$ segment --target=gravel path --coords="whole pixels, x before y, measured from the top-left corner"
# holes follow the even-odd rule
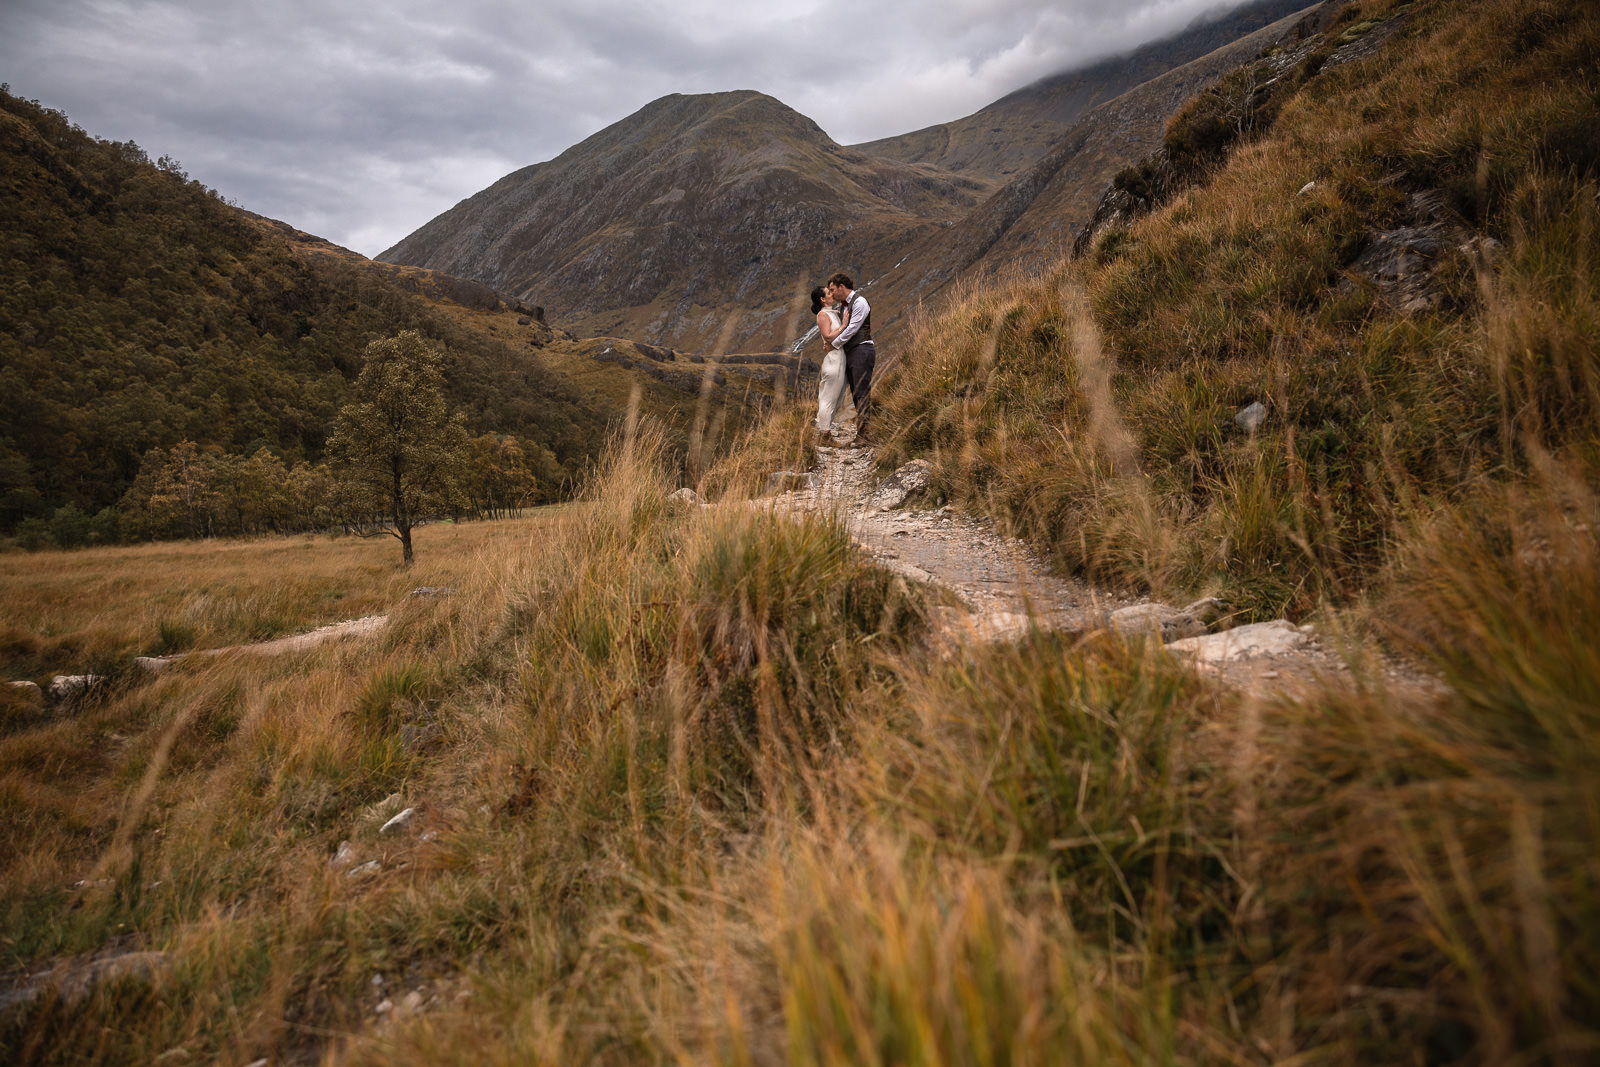
[[[769,501],[776,510],[827,512],[841,516],[854,540],[886,569],[948,591],[961,605],[940,610],[940,638],[944,643],[1013,639],[1036,625],[1070,632],[1106,627],[1109,613],[1134,602],[1050,573],[1047,564],[1022,540],[1002,537],[987,519],[959,513],[948,506],[931,509],[893,507],[895,495],[884,490],[882,475],[873,469],[874,449],[853,446],[848,436],[836,446],[818,446],[818,466],[809,473],[808,486],[777,494]],[[1192,656],[1197,670],[1264,697],[1355,681],[1336,640],[1308,633],[1294,648],[1259,653],[1218,650],[1219,637],[1212,640],[1210,653],[1180,651],[1191,642],[1179,642],[1173,653]],[[1406,666],[1373,657],[1369,668],[1356,668],[1370,678],[1423,695],[1439,693],[1438,682]],[[1245,629],[1234,631],[1240,644],[1250,643]]]
[[[968,629],[980,638],[993,639],[1018,635],[1033,623],[1056,629],[1085,630],[1102,624],[1107,611],[1127,603],[1095,591],[1083,583],[1051,574],[1047,565],[1023,540],[1002,537],[987,519],[966,515],[946,506],[934,509],[893,509],[879,486],[872,447],[852,447],[847,440],[839,446],[819,446],[813,486],[777,495],[772,505],[779,510],[832,512],[841,516],[853,539],[887,570],[950,592],[967,610],[949,609],[944,614],[945,629]]]

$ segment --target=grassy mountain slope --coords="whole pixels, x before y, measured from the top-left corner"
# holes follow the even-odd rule
[[[1000,184],[1021,176],[1050,151],[1092,110],[1134,88],[1225,47],[1309,6],[1304,0],[1260,0],[1199,20],[1172,37],[1141,46],[1130,53],[1043,79],[999,99],[970,116],[917,131],[852,146],[863,153],[909,163],[929,164],[947,171]]]
[[[418,328],[453,352],[448,386],[474,432],[512,433],[553,454],[550,491],[577,477],[597,453],[609,424],[622,420],[633,383],[642,388],[646,410],[686,428],[699,394],[615,367],[628,382],[605,389],[576,385],[552,365],[551,350],[566,354],[568,341],[544,326],[517,326],[523,315],[482,284],[429,271],[380,265],[285,226],[236,209],[185,177],[170,160],[152,164],[137,146],[97,141],[48,108],[8,95],[0,97],[0,195],[7,224],[0,236],[0,389],[8,400],[0,420],[0,529],[69,504],[89,514],[114,504],[133,481],[145,452],[188,440],[242,454],[266,446],[288,463],[316,459],[369,339]],[[713,389],[718,406],[728,389]]]
[[[892,338],[906,314],[923,303],[936,301],[949,286],[1006,272],[1031,272],[1047,266],[1067,254],[1079,229],[1089,221],[1101,192],[1118,172],[1159,145],[1168,120],[1179,107],[1201,89],[1293,34],[1307,16],[1297,13],[1231,42],[1197,59],[1167,71],[1088,111],[1038,159],[952,226],[912,247],[894,268],[873,279],[873,292]]]
[[[1524,16],[1498,5],[1368,3],[1345,10],[1331,42],[1399,28],[1374,55],[1293,85],[1270,128],[1235,144],[1225,163],[1153,216],[1103,234],[1087,258],[1028,280],[975,289],[945,315],[925,320],[886,399],[907,451],[937,454],[953,486],[998,507],[1055,548],[1063,564],[1157,589],[1217,584],[1267,611],[1360,591],[1388,558],[1388,548],[1436,501],[1460,501],[1557,453],[1583,464],[1595,429],[1593,183],[1599,174],[1594,140],[1579,132],[1595,126],[1593,9],[1534,4]],[[1253,436],[1234,426],[1233,415],[1254,401],[1267,406],[1266,426]],[[1410,305],[1396,272],[1426,295]],[[1398,268],[1384,258],[1408,247],[1412,258]],[[1462,9],[1484,13],[1481,28]]]
[[[662,98],[551,160],[513,173],[433,220],[379,257],[384,260],[431,267],[480,280],[547,309],[578,332],[619,334],[683,348],[763,351],[798,335],[799,307],[812,285],[833,269],[882,270],[908,239],[932,231],[973,204],[979,184],[872,157],[836,145],[814,123],[769,97],[749,91]]]

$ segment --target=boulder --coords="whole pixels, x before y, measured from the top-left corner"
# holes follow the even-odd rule
[[[1193,657],[1201,663],[1217,663],[1273,656],[1291,652],[1304,646],[1309,639],[1306,633],[1287,620],[1279,619],[1268,622],[1245,625],[1218,633],[1178,640],[1168,643],[1167,648]]]
[[[672,504],[686,508],[700,507],[701,501],[694,489],[687,487],[683,487],[668,495],[668,499]]]
[[[97,988],[113,983],[133,983],[150,986],[163,982],[172,970],[172,956],[166,952],[134,951],[64,961],[37,980],[9,988],[0,994],[0,1010],[33,1003],[48,995],[68,1009],[74,1008],[89,998]]]
[[[927,460],[916,459],[901,467],[882,481],[875,490],[870,502],[871,506],[882,509],[900,508],[908,499],[924,494],[933,483],[934,468]]]

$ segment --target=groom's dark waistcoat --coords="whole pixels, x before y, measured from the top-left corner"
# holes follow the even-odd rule
[[[871,326],[871,311],[869,303],[867,314],[861,322],[859,330],[845,341],[841,349],[847,356],[862,343],[872,341]],[[865,298],[859,298],[853,292],[848,304],[853,314],[855,301],[859,299],[866,304]]]

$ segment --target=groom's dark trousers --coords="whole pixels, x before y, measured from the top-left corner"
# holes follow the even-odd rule
[[[876,360],[875,348],[872,340],[865,340],[850,348],[845,354],[845,375],[856,411],[856,431],[858,435],[865,433],[871,412],[871,383]]]

